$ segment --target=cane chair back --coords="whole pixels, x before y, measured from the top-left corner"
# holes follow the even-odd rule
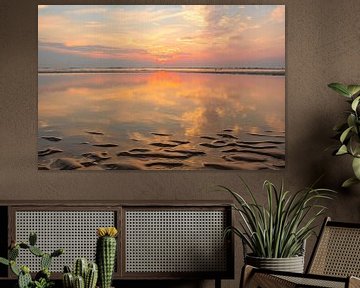
[[[252,267],[248,265],[244,266],[241,280],[240,287],[245,288],[271,288],[275,287],[288,288],[306,287],[337,288],[360,288],[360,223],[352,223],[332,222],[330,218],[326,218],[323,225],[305,274],[267,270]]]
[[[333,222],[328,218],[324,224],[319,239],[308,267],[307,273],[321,275],[345,277],[352,276],[360,277],[360,224]]]

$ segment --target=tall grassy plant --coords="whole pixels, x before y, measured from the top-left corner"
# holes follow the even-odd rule
[[[292,194],[284,189],[283,182],[279,190],[271,181],[264,181],[264,188],[267,194],[267,207],[259,204],[249,186],[243,181],[247,192],[251,198],[251,202],[246,201],[241,195],[226,187],[220,186],[223,189],[227,191],[235,198],[236,202],[232,207],[240,214],[240,227],[230,227],[225,230],[226,234],[232,232],[241,238],[246,245],[250,248],[253,256],[271,258],[286,258],[301,255],[304,242],[314,232],[316,219],[323,214],[327,207],[317,204],[320,199],[332,199],[331,195],[335,192],[328,189],[320,189],[306,188]]]

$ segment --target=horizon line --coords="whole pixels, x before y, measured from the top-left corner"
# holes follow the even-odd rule
[[[165,67],[161,66],[121,66],[89,67],[90,66],[83,67],[79,66],[61,67],[62,68],[56,67],[52,67],[47,66],[43,67],[38,67],[38,70],[43,69],[77,69],[264,69],[285,70],[285,67],[265,67],[257,66],[253,67],[249,66],[169,66]]]
[[[64,73],[62,74],[79,73],[87,74],[96,73],[151,73],[164,71],[168,72],[185,73],[199,73],[222,74],[234,74],[257,75],[264,75],[281,76],[285,76],[286,68],[258,68],[260,67],[252,68],[248,67],[238,68],[212,67],[133,67],[129,68],[123,67],[92,68],[91,68],[71,68],[51,69],[53,68],[38,69],[38,74],[49,74]]]

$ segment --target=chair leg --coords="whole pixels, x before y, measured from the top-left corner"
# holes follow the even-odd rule
[[[239,288],[245,288],[249,285],[254,269],[255,268],[249,265],[244,265],[244,267],[242,269],[241,277],[239,285]]]
[[[221,288],[221,279],[220,278],[216,278],[215,281],[215,288]]]

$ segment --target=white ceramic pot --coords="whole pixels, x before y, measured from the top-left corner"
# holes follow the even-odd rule
[[[302,273],[304,272],[304,256],[298,256],[286,258],[271,258],[255,257],[250,255],[246,255],[245,259],[245,263],[252,266],[264,269],[266,269],[278,271],[282,271]]]

